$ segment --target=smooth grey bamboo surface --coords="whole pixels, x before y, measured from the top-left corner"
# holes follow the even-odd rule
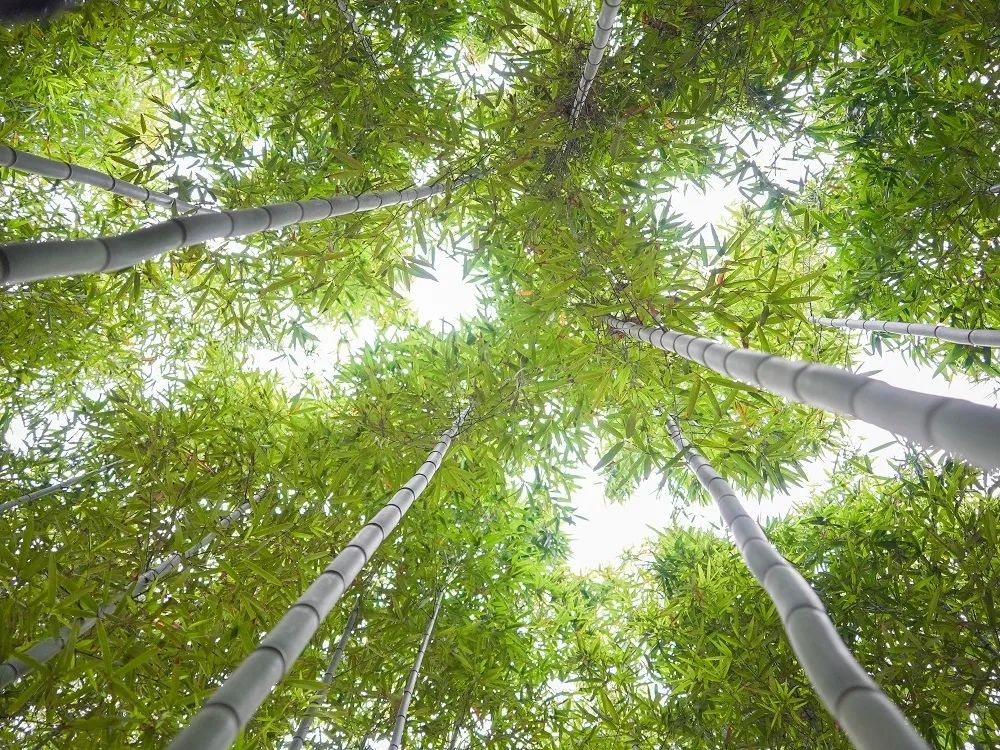
[[[886,332],[928,338],[934,338],[949,342],[968,345],[995,348],[1000,347],[1000,329],[965,329],[936,324],[905,323],[872,319],[861,320],[857,319],[834,319],[826,317],[808,316],[812,323],[826,327],[865,331]]]
[[[684,437],[675,421],[671,417],[668,421],[668,431],[674,443],[699,481],[714,499],[748,568],[768,594],[777,609],[786,633],[800,663],[821,700],[858,750],[930,750],[928,746],[912,727],[902,713],[858,663],[840,637],[821,601],[809,584],[798,572],[771,544],[762,528],[749,516],[732,488]]]
[[[372,47],[368,38],[360,27],[357,21],[356,16],[345,0],[337,0],[337,6],[349,27],[357,39],[366,55],[376,68],[378,64]]]
[[[854,417],[926,446],[946,450],[985,470],[1000,468],[1000,410],[959,399],[925,394],[892,386],[870,377],[829,366],[798,361],[749,349],[738,349],[710,339],[679,333],[670,329],[644,326],[605,315],[604,320],[611,329],[703,365],[723,375],[807,405]]]
[[[119,459],[107,463],[97,468],[80,474],[55,484],[28,493],[19,497],[0,504],[0,514],[23,505],[28,504],[73,486],[86,479],[122,463],[124,459]]]
[[[571,124],[575,126],[597,73],[605,51],[610,42],[611,32],[621,4],[621,0],[608,1],[603,0],[595,29],[593,40],[575,96],[571,110],[570,119]]]
[[[330,686],[344,654],[348,642],[355,628],[360,612],[361,599],[359,598],[349,617],[333,656],[321,679],[322,686],[312,700],[308,709],[299,724],[288,746],[288,750],[302,750],[307,735],[315,721],[320,709],[328,694]]]
[[[425,490],[471,410],[471,405],[461,412],[413,476],[374,517],[370,519],[292,606],[278,624],[264,637],[259,645],[232,673],[170,745],[169,750],[220,750],[230,747],[239,733],[274,688],[289,671],[322,622],[381,544],[400,522],[420,494]]]
[[[127,595],[134,598],[144,593],[154,581],[177,569],[181,563],[203,552],[219,534],[214,530],[183,552],[175,553],[158,565],[145,571],[138,579],[131,592],[120,592],[107,602],[101,604],[94,616],[79,619],[75,625],[61,628],[58,635],[38,642],[25,651],[28,661],[13,656],[0,664],[0,689],[33,671],[35,665],[49,661],[73,641],[89,633],[99,621],[114,613],[122,600]],[[225,530],[249,515],[252,510],[251,503],[244,503],[219,522],[218,529]]]
[[[433,612],[426,626],[414,663],[407,680],[396,716],[395,723],[388,750],[401,750],[408,711],[419,675],[423,660],[432,637],[435,624],[443,601],[444,589],[442,588],[436,598]]]
[[[0,166],[45,177],[90,185],[124,197],[168,208],[175,208],[180,214],[197,212],[211,213],[210,210],[171,196],[165,193],[149,189],[98,171],[60,160],[55,160],[21,151],[0,143]]]
[[[471,177],[462,177],[448,183],[442,182],[401,190],[338,196],[238,210],[214,212],[174,218],[136,231],[103,238],[14,243],[0,247],[0,284],[22,283],[57,277],[120,270],[168,251],[202,243],[214,239],[242,237],[264,231],[407,203],[443,193],[451,186],[463,185]]]

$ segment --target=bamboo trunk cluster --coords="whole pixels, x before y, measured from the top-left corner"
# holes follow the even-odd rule
[[[337,0],[337,6],[343,17],[360,44],[363,50],[376,69],[378,64],[372,47],[369,40],[362,30],[357,22],[356,16],[345,0]]]
[[[1000,329],[965,329],[936,324],[905,323],[872,319],[863,320],[853,319],[834,319],[826,317],[809,316],[809,320],[816,325],[844,329],[893,333],[928,338],[935,338],[943,341],[974,346],[1000,348]]]
[[[431,640],[434,628],[441,606],[444,594],[443,587],[436,598],[434,609],[425,629],[419,649],[406,683],[397,713],[394,728],[388,750],[401,750],[409,706],[412,698],[425,654]]]
[[[928,447],[938,448],[963,457],[981,469],[992,470],[1000,466],[1000,410],[980,405],[961,399],[929,395],[892,386],[870,377],[829,366],[798,361],[749,349],[737,349],[723,343],[662,328],[644,326],[609,316],[603,318],[610,329],[701,364],[725,376],[810,406],[857,418]]]
[[[98,171],[67,162],[51,159],[21,151],[0,143],[0,167],[7,167],[23,172],[54,179],[90,185],[121,196],[143,202],[174,209],[179,213],[210,213],[209,210],[161,192],[152,190]]]
[[[714,471],[711,465],[684,437],[675,421],[669,418],[668,429],[672,440],[703,487],[714,499],[749,570],[769,595],[777,610],[797,658],[827,709],[858,750],[930,750],[928,746],[898,709],[858,663],[840,637],[821,601],[804,578],[773,546],[762,529],[747,513],[732,487]]]
[[[124,459],[119,459],[105,464],[95,469],[80,474],[55,484],[33,491],[14,499],[0,504],[0,514],[51,495],[75,485],[84,480],[122,463]]]
[[[344,654],[348,642],[355,628],[360,612],[361,599],[359,598],[349,617],[333,656],[321,679],[322,687],[317,693],[299,724],[292,739],[289,744],[288,750],[302,750],[306,737],[315,721],[320,709],[328,694],[330,686]]]
[[[470,406],[461,412],[413,476],[392,498],[352,539],[287,612],[281,620],[263,639],[259,645],[232,673],[185,729],[170,743],[169,750],[220,750],[230,747],[239,733],[274,688],[289,671],[322,622],[381,544],[400,522],[417,498],[428,485],[471,410]]]
[[[451,187],[463,184],[472,178],[464,177],[449,182],[441,182],[401,190],[338,196],[238,210],[214,212],[174,218],[139,230],[103,238],[14,243],[0,247],[0,284],[22,283],[63,276],[114,271],[126,268],[165,252],[217,239],[241,237],[264,231],[407,203],[444,193]]]
[[[612,1],[603,0],[595,29],[593,40],[575,96],[571,111],[570,118],[571,125],[575,126],[597,73],[605,51],[610,42],[611,32],[621,4],[621,0]]]
[[[61,652],[72,641],[89,633],[99,621],[114,613],[127,592],[121,591],[109,601],[101,604],[94,616],[79,619],[75,625],[62,627],[57,636],[42,640],[25,651],[28,661],[13,657],[0,664],[0,689],[32,672],[36,664],[45,663]],[[183,562],[199,554],[207,548],[217,536],[218,532],[214,530],[183,552],[173,554],[158,566],[149,569],[142,574],[128,595],[134,599],[145,592],[155,580],[175,570]],[[251,503],[244,503],[220,521],[218,525],[219,530],[225,530],[249,515],[252,511]]]

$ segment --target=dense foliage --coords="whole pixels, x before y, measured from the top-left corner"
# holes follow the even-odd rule
[[[575,467],[596,449],[611,500],[623,500],[649,476],[662,477],[665,524],[674,507],[702,499],[677,457],[663,419],[672,413],[720,472],[750,494],[783,490],[804,480],[807,462],[821,453],[846,456],[828,491],[772,530],[777,545],[814,585],[860,660],[936,748],[992,747],[1000,734],[1000,640],[993,594],[1000,586],[995,489],[988,479],[938,457],[914,454],[888,476],[850,454],[841,422],[609,334],[596,319],[607,312],[811,361],[851,365],[860,353],[856,338],[810,324],[809,313],[1000,328],[1000,35],[1000,8],[990,0],[625,1],[607,54],[575,128],[568,120],[599,3],[579,0],[349,1],[357,30],[333,2],[92,1],[45,22],[0,29],[0,143],[105,171],[206,206],[244,207],[474,175],[472,182],[426,202],[191,247],[117,273],[57,279],[4,290],[0,302],[0,503],[56,479],[119,460],[71,489],[0,515],[0,659],[94,612],[147,568],[200,539],[240,502],[253,501],[252,517],[221,533],[211,548],[0,695],[0,743],[14,747],[163,747],[358,528],[412,472],[463,405],[476,408],[429,488],[238,742],[245,748],[275,747],[292,735],[358,596],[362,617],[320,717],[320,741],[351,748],[386,736],[437,591],[447,592],[407,725],[410,747],[605,749],[846,747],[846,740],[816,700],[781,633],[776,613],[721,535],[672,527],[619,569],[579,575],[568,566]],[[113,234],[168,218],[170,212],[79,186],[0,169],[0,242]],[[479,314],[451,324],[421,325],[406,292],[455,260],[481,292]],[[988,350],[878,334],[872,342],[952,374],[987,380],[998,374]],[[676,206],[686,187],[736,184],[743,200],[721,227],[696,227]]]

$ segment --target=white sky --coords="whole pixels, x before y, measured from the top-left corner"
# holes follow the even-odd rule
[[[469,319],[475,317],[480,306],[481,293],[477,285],[463,278],[463,262],[461,258],[456,258],[440,252],[435,255],[435,265],[431,273],[436,277],[436,281],[419,277],[412,276],[409,290],[401,287],[397,289],[409,302],[419,321],[437,331],[443,325],[458,326],[462,318]]]

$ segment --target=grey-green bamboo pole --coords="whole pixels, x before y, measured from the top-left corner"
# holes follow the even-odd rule
[[[106,463],[98,468],[80,474],[55,484],[28,493],[19,497],[0,504],[0,514],[23,505],[28,504],[73,486],[86,479],[122,463],[123,458]]]
[[[923,394],[889,385],[873,378],[826,365],[807,363],[748,349],[738,349],[710,339],[678,333],[669,329],[643,326],[606,315],[604,320],[611,329],[703,365],[721,374],[804,404],[857,418],[930,447],[939,448],[963,457],[976,466],[988,470],[1000,467],[1000,410],[980,405],[961,399]]]
[[[35,665],[45,663],[61,652],[74,638],[78,638],[90,632],[99,621],[114,613],[121,601],[127,595],[134,599],[147,591],[154,581],[175,570],[183,562],[199,554],[207,548],[218,535],[218,531],[212,531],[185,551],[173,554],[157,566],[147,570],[140,576],[130,592],[123,591],[107,602],[101,604],[94,616],[82,618],[75,625],[61,628],[57,636],[42,640],[25,651],[28,661],[13,656],[0,664],[0,689],[33,671]],[[218,523],[218,530],[226,530],[250,514],[252,510],[251,503],[244,503]]]
[[[434,628],[441,606],[444,594],[443,587],[436,598],[433,612],[428,622],[412,668],[407,680],[396,716],[394,728],[388,750],[401,750],[408,711],[419,675],[423,659],[432,637]]]
[[[220,750],[230,747],[239,733],[273,689],[290,669],[325,617],[427,486],[472,408],[471,405],[461,412],[414,475],[393,497],[355,536],[305,592],[251,654],[240,664],[183,731],[171,742],[170,750]]]
[[[337,6],[349,27],[357,39],[366,55],[372,63],[377,69],[378,63],[368,37],[364,33],[357,22],[356,16],[345,0],[337,0]]]
[[[179,213],[211,213],[210,210],[158,191],[149,189],[98,171],[60,160],[55,160],[18,150],[0,143],[0,166],[57,180],[64,180],[93,186],[124,197],[168,208],[174,208]]]
[[[860,750],[930,750],[928,746],[912,727],[902,713],[858,663],[840,637],[820,599],[802,576],[771,544],[763,530],[747,513],[733,489],[684,437],[673,418],[667,420],[669,433],[678,450],[683,452],[688,466],[715,501],[748,568],[770,597],[778,612],[789,640],[811,683],[829,712],[844,730],[854,746]]]
[[[329,692],[329,688],[336,673],[356,624],[360,613],[361,600],[360,596],[349,616],[347,623],[331,660],[321,679],[322,686],[312,700],[308,709],[299,724],[292,739],[289,744],[288,750],[302,750],[307,736]]]
[[[120,270],[168,251],[201,243],[213,239],[242,237],[263,231],[406,203],[444,193],[450,183],[441,182],[403,190],[338,196],[238,210],[214,212],[174,218],[136,231],[103,238],[16,243],[0,247],[0,283],[8,284],[28,282],[55,277]],[[450,182],[455,186],[463,184],[472,178],[463,177]]]
[[[571,111],[570,119],[571,125],[575,126],[597,73],[605,51],[610,42],[611,32],[621,4],[621,0],[603,0],[595,29],[593,40],[575,96]]]
[[[1000,348],[1000,329],[965,329],[936,324],[905,323],[872,319],[863,320],[853,319],[834,319],[826,317],[809,316],[810,321],[817,325],[835,328],[866,331],[884,332],[928,338],[933,338],[954,343],[984,347]]]

